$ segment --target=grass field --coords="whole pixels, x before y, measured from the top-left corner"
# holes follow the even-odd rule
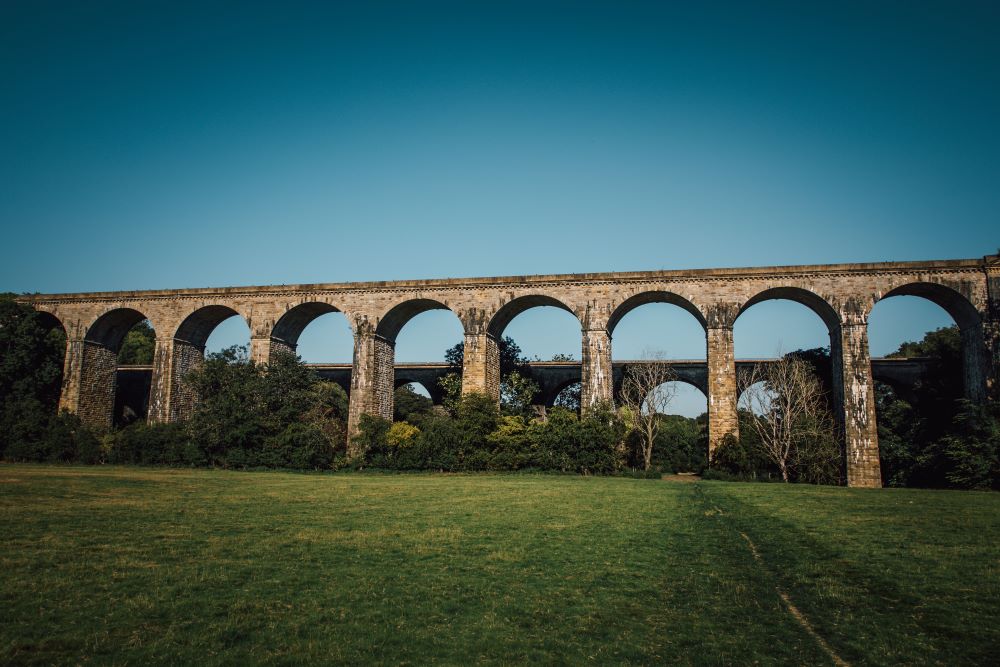
[[[1000,663],[1000,494],[909,490],[852,490],[839,488],[548,476],[299,474],[94,467],[5,466],[0,474],[0,663],[198,664],[401,663],[750,663]]]

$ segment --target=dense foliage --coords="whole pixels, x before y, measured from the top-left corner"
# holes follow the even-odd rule
[[[607,409],[596,410],[581,418],[574,413],[561,408],[552,409],[546,420],[530,419],[514,414],[503,414],[489,397],[474,394],[460,399],[454,416],[427,413],[414,425],[403,422],[392,423],[375,417],[364,417],[357,443],[360,449],[361,464],[384,469],[411,470],[424,469],[448,471],[484,470],[544,470],[590,474],[609,474],[621,470],[625,466],[624,424],[617,414]]]
[[[44,315],[14,301],[14,295],[4,293],[0,298],[0,456],[9,460],[65,460],[78,458],[72,450],[73,442],[55,444],[60,435],[65,435],[67,426],[76,423],[73,418],[56,416],[56,412],[61,386],[62,367],[65,350],[65,332],[60,328],[51,326]]]
[[[133,326],[125,335],[117,358],[119,364],[134,365],[148,365],[153,363],[155,344],[155,332],[147,319]]]

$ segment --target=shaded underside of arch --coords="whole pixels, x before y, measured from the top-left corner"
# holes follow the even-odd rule
[[[39,324],[44,328],[49,330],[58,329],[66,333],[66,328],[62,321],[53,313],[43,310],[35,309],[35,311]]]
[[[102,315],[90,326],[85,337],[86,342],[93,343],[117,352],[120,348],[127,333],[138,323],[148,318],[136,309],[126,308],[117,308]]]
[[[328,303],[318,302],[308,302],[296,306],[288,310],[275,324],[272,330],[271,338],[280,341],[293,348],[297,345],[297,341],[304,330],[309,324],[322,315],[341,311]]]
[[[564,381],[551,389],[544,398],[544,403],[547,408],[552,408],[559,396],[567,389],[575,385],[581,385],[582,390],[582,382],[580,378],[577,378]]]
[[[677,294],[669,291],[656,290],[637,294],[627,299],[617,306],[609,319],[607,329],[609,334],[613,334],[615,328],[626,315],[637,307],[652,303],[664,303],[680,307],[692,315],[705,329],[707,324],[703,314],[693,303]]]
[[[179,327],[174,336],[176,340],[188,343],[200,349],[204,349],[206,343],[213,330],[222,322],[240,313],[229,307],[220,305],[209,305],[196,310],[187,317]]]
[[[538,294],[518,297],[505,304],[493,315],[488,327],[488,331],[494,338],[499,339],[512,320],[522,313],[532,308],[539,307],[555,307],[570,313],[576,320],[576,314],[567,305],[555,298],[547,295]]]

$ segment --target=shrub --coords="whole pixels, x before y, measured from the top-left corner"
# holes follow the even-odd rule
[[[190,438],[183,423],[149,424],[137,423],[112,433],[106,438],[104,446],[104,456],[109,463],[159,465],[197,466],[206,464],[206,456]]]
[[[295,422],[290,424],[279,434],[265,440],[263,452],[257,464],[269,467],[281,467],[301,469],[325,469],[331,467],[334,455],[334,445],[318,425],[306,422]]]

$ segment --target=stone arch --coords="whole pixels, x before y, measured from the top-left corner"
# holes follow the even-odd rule
[[[672,381],[682,383],[693,387],[699,390],[705,397],[708,401],[708,395],[706,381],[698,377],[694,374],[684,373],[678,373]],[[621,394],[624,377],[625,369],[623,366],[621,370],[615,373],[614,392],[615,399],[619,400]]]
[[[121,307],[109,310],[97,318],[88,328],[84,338],[86,342],[102,346],[117,353],[128,331],[141,321],[148,319],[146,315],[135,309],[128,307]]]
[[[546,408],[553,408],[555,401],[564,390],[576,384],[580,384],[582,389],[582,377],[575,377],[566,379],[548,389],[545,393],[543,403]]]
[[[579,324],[579,318],[572,308],[556,298],[542,294],[532,294],[517,297],[503,304],[492,316],[487,327],[487,333],[499,341],[507,327],[514,318],[531,308],[547,306],[561,309],[573,315]]]
[[[986,399],[986,385],[989,369],[988,355],[983,334],[983,317],[972,302],[959,291],[943,284],[928,282],[912,282],[897,286],[874,300],[865,315],[866,322],[873,308],[880,302],[896,296],[915,296],[928,300],[942,308],[959,327],[962,341],[963,371],[963,384],[966,398],[979,402]]]
[[[69,331],[63,321],[55,313],[37,306],[33,306],[36,313],[42,326],[48,329],[61,329],[64,333],[68,335]]]
[[[871,307],[883,300],[895,296],[917,296],[928,300],[938,305],[947,312],[961,329],[980,325],[982,321],[982,316],[970,300],[965,296],[953,288],[938,283],[920,282],[913,282],[898,286],[873,301]],[[866,315],[870,314],[871,308]]]
[[[401,330],[410,320],[424,312],[432,310],[448,310],[457,316],[448,305],[437,300],[425,298],[408,299],[395,305],[380,318],[375,332],[377,336],[394,343]]]
[[[616,327],[625,316],[637,307],[651,303],[665,303],[680,307],[695,317],[703,328],[707,328],[707,321],[700,309],[687,299],[673,292],[662,290],[654,290],[639,293],[627,298],[615,307],[608,321],[607,330],[609,334],[613,334]]]
[[[136,324],[149,318],[142,312],[132,307],[116,307],[102,312],[87,328],[81,342],[67,344],[79,348],[72,351],[67,350],[67,374],[71,376],[64,384],[60,407],[69,409],[77,413],[84,422],[99,427],[110,427],[114,422],[117,393],[118,353],[127,334]],[[68,366],[72,357],[78,358],[79,367],[78,376]]]
[[[439,405],[443,404],[444,394],[440,387],[425,380],[408,377],[404,375],[397,375],[394,379],[394,391],[400,388],[412,384],[420,385],[428,394],[431,400],[434,405]]]
[[[150,412],[150,421],[174,421],[186,418],[194,407],[197,398],[192,389],[184,380],[185,375],[203,364],[205,347],[209,337],[219,324],[234,316],[239,316],[248,324],[246,317],[232,307],[220,304],[202,305],[186,315],[161,351],[159,341],[153,384]]]
[[[229,306],[215,304],[203,306],[188,314],[177,328],[173,337],[175,341],[191,345],[203,352],[207,340],[216,327],[225,320],[235,316],[244,317],[241,313]]]
[[[359,353],[357,348],[355,354],[355,368],[352,374],[352,387],[363,381],[368,384],[370,407],[364,408],[387,419],[392,419],[394,408],[394,392],[397,387],[395,367],[395,350],[396,340],[403,327],[416,316],[431,310],[447,310],[453,314],[464,332],[464,325],[458,315],[447,304],[433,299],[418,297],[397,303],[379,318],[373,336],[369,338],[361,352],[361,356],[371,359],[368,363],[358,364]],[[435,389],[421,382],[435,400]],[[364,411],[361,407],[356,412]]]
[[[780,286],[767,289],[754,295],[741,306],[732,324],[745,312],[751,307],[762,302],[772,300],[787,300],[802,304],[817,314],[827,327],[828,331],[832,334],[838,330],[841,320],[839,314],[827,299],[807,289],[793,286]]]
[[[298,347],[299,339],[306,328],[315,320],[324,315],[332,313],[344,313],[344,311],[329,303],[320,301],[305,301],[294,305],[290,305],[274,324],[269,337],[270,346],[268,352],[270,356],[279,351],[295,353]],[[353,333],[353,326],[350,319],[344,314]]]

